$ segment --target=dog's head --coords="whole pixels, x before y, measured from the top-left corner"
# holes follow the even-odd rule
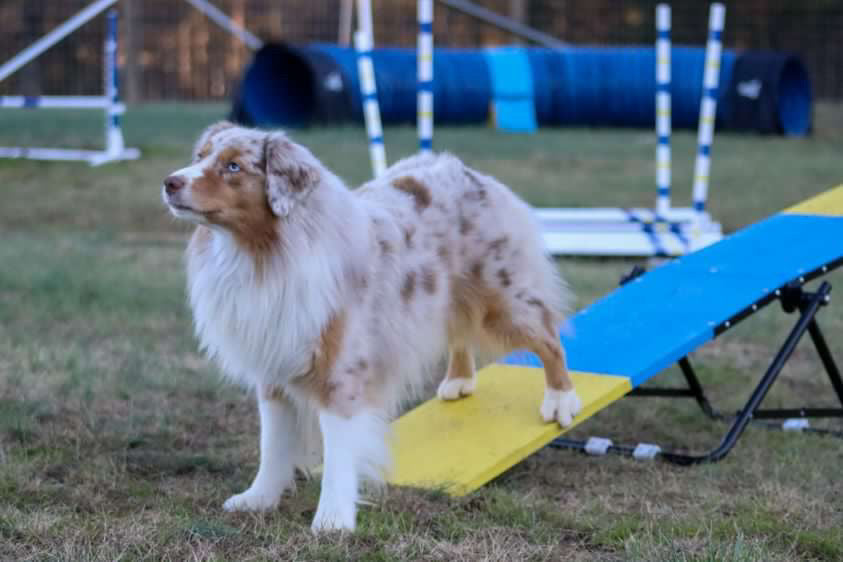
[[[307,149],[291,141],[281,132],[267,132],[239,127],[227,122],[221,122],[211,126],[202,133],[194,148],[193,161],[190,165],[174,172],[163,181],[162,197],[174,216],[196,223],[220,227],[243,234],[253,229],[274,226],[278,220],[288,217],[297,205],[303,204],[320,180],[318,162]]]

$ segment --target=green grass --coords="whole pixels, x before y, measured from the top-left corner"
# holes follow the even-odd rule
[[[257,464],[257,419],[249,396],[221,382],[214,368],[197,353],[184,296],[182,258],[187,229],[169,218],[159,200],[161,178],[184,164],[198,130],[226,113],[223,106],[168,105],[133,107],[125,117],[127,142],[144,150],[144,159],[92,169],[82,164],[0,160],[0,560],[227,559],[378,560],[415,559],[750,561],[843,559],[843,516],[839,486],[840,442],[752,428],[723,463],[689,469],[612,457],[600,459],[543,449],[478,492],[460,499],[412,489],[390,489],[361,511],[359,532],[352,537],[313,537],[307,528],[318,498],[318,482],[303,480],[277,511],[263,515],[223,513],[221,501],[250,483]],[[437,146],[453,151],[474,166],[497,175],[535,205],[651,205],[654,138],[648,131],[550,129],[531,136],[507,136],[480,128],[437,129]],[[819,105],[813,138],[789,139],[723,134],[715,139],[710,208],[729,232],[843,180],[843,107]],[[693,355],[715,402],[725,410],[736,409],[788,330],[791,322],[773,306]],[[709,423],[688,403],[637,399],[618,402],[576,431],[575,436],[605,435],[633,443],[640,439],[701,449],[715,445],[724,426]],[[97,146],[101,119],[88,112],[33,113],[0,112],[0,145]],[[299,130],[293,134],[353,185],[368,177],[368,157],[361,128]],[[771,405],[834,404],[811,347],[801,344],[767,403]],[[613,288],[634,260],[579,259],[560,264],[583,306]],[[677,203],[688,203],[694,134],[677,133],[674,146]],[[835,301],[820,314],[834,352],[842,358],[843,308]],[[390,159],[413,152],[415,143],[412,128],[386,130]],[[670,369],[659,381],[680,382],[679,372]]]

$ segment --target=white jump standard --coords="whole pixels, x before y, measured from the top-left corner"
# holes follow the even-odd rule
[[[92,165],[100,165],[108,162],[140,158],[139,149],[125,147],[119,119],[126,107],[119,101],[117,63],[117,10],[110,10],[107,16],[107,29],[104,47],[104,96],[0,96],[0,108],[48,109],[52,108],[73,109],[103,109],[105,114],[105,150],[92,150],[52,148],[0,147],[0,158],[23,158],[39,160],[86,161]],[[0,67],[0,80],[4,79],[113,3],[108,1],[101,1],[91,5]]]
[[[372,37],[364,30],[358,30],[354,35],[355,48],[357,52],[358,69],[364,116],[368,137],[371,162],[374,176],[378,177],[386,171],[387,165],[383,135],[378,102],[373,62],[371,57],[372,43]]]
[[[432,30],[433,20],[433,0],[418,0],[418,21],[419,27],[417,51],[417,72],[418,78],[417,89],[417,121],[419,144],[419,148],[422,153],[432,153],[433,119],[433,34]]]
[[[657,193],[656,212],[658,216],[663,216],[670,211],[671,167],[671,153],[670,144],[672,128],[671,69],[671,9],[669,5],[659,4],[656,9],[656,130],[657,136],[656,159],[656,177]]]
[[[710,149],[713,139],[722,49],[722,42],[721,38],[724,26],[725,8],[723,4],[713,4],[710,9],[708,38],[706,50],[703,91],[699,116],[698,133],[698,150],[695,163],[693,187],[693,208],[697,213],[699,222],[705,221],[704,209],[707,197],[710,168]]]
[[[551,253],[560,255],[677,256],[710,244],[722,238],[721,226],[705,212],[710,151],[716,106],[717,80],[722,50],[720,42],[723,27],[725,10],[722,4],[712,4],[709,22],[709,40],[706,51],[704,83],[699,125],[699,145],[693,192],[693,208],[671,208],[671,155],[670,148],[671,126],[671,51],[670,35],[671,17],[669,6],[662,4],[656,7],[655,73],[656,77],[656,171],[657,199],[655,209],[592,208],[537,209],[536,214],[542,224],[546,247]]]

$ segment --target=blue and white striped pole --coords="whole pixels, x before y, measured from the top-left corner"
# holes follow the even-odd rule
[[[709,182],[710,162],[710,153],[714,130],[722,48],[721,38],[725,19],[725,5],[718,3],[711,4],[709,19],[709,31],[705,59],[704,77],[698,128],[698,150],[695,165],[693,187],[693,208],[696,213],[696,223],[700,224],[704,217]]]
[[[433,0],[418,0],[418,19],[419,29],[417,49],[417,89],[417,122],[420,153],[432,153],[433,118]]]
[[[364,116],[369,143],[370,155],[374,177],[378,177],[386,171],[386,157],[377,94],[373,63],[371,58],[372,42],[371,35],[364,30],[358,30],[354,36],[355,48],[357,52],[358,72],[362,97]]]
[[[117,10],[111,9],[107,14],[107,30],[104,48],[104,91],[107,101],[105,131],[106,146],[105,151],[109,154],[118,154],[124,152],[124,142],[120,126],[120,116],[123,112],[123,106],[119,103],[118,92],[117,47],[118,17]]]
[[[657,32],[656,45],[656,127],[657,137],[656,160],[656,178],[657,192],[656,215],[663,218],[670,211],[671,167],[671,151],[670,144],[672,124],[671,105],[671,7],[666,4],[659,4],[656,8],[656,28]]]

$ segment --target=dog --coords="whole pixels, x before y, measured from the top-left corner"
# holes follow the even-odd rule
[[[227,377],[256,391],[260,422],[260,462],[252,486],[223,503],[228,511],[273,509],[294,482],[294,470],[318,461],[320,441],[323,465],[321,494],[311,528],[315,531],[354,530],[361,483],[381,480],[389,465],[388,422],[403,399],[424,386],[426,375],[448,354],[447,371],[437,390],[439,398],[452,401],[475,391],[475,354],[525,348],[540,356],[547,382],[538,414],[544,421],[568,426],[581,408],[558,336],[570,295],[554,263],[547,257],[531,209],[503,184],[470,168],[450,154],[412,156],[393,165],[381,176],[352,191],[307,149],[282,133],[247,129],[222,121],[203,131],[195,146],[192,163],[165,178],[161,195],[173,216],[197,224],[186,251],[187,286],[198,341]]]

